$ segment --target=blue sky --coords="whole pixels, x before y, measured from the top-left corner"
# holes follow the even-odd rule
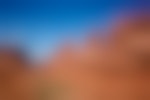
[[[76,40],[74,41],[78,41],[82,40],[88,32],[89,31],[93,28],[98,26],[102,29],[109,26],[110,23],[117,14],[136,10],[146,8],[144,9],[149,9],[149,7],[148,7],[150,3],[144,2],[148,0],[0,0],[0,40],[6,41],[8,40],[12,42],[16,41],[17,44],[21,45],[27,49],[29,53],[30,54],[35,58],[40,57],[45,54],[54,52],[58,45],[62,43],[64,39],[69,38]]]

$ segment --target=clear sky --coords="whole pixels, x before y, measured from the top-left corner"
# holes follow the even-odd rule
[[[89,31],[93,28],[98,26],[102,29],[109,26],[110,23],[117,14],[136,10],[143,8],[145,9],[149,9],[150,3],[147,2],[150,0],[0,0],[0,42],[8,40],[12,42],[16,41],[17,44],[21,45],[27,49],[29,53],[30,54],[35,58],[40,57],[45,54],[49,53],[53,53],[58,45],[62,43],[64,39],[69,38],[76,40],[74,41],[78,41],[82,40]]]

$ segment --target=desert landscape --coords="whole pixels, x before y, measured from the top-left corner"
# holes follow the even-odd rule
[[[147,14],[140,14],[133,18],[126,19],[114,24],[113,29],[109,35],[105,38],[101,37],[101,33],[95,34],[86,39],[81,47],[70,43],[62,45],[62,47],[54,55],[51,60],[48,58],[43,62],[40,65],[34,64],[28,60],[22,51],[17,48],[5,46],[0,46],[0,100],[150,100],[150,16]],[[34,67],[39,66],[41,67]]]

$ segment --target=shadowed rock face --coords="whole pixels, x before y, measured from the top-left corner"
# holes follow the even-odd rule
[[[126,55],[127,59],[132,61],[132,62],[136,64],[135,66],[138,66],[139,70],[142,71],[142,69],[148,68],[149,70],[150,62],[150,16],[139,16],[139,17],[129,20],[123,25],[122,26],[120,25],[119,29],[115,31],[117,33],[116,37],[113,38],[112,45],[115,49],[124,55]]]
[[[122,24],[115,30],[115,34],[113,34],[108,43],[107,46],[97,42],[91,41],[93,43],[88,43],[87,46],[83,47],[81,51],[74,51],[69,48],[64,50],[60,55],[64,55],[62,56],[58,55],[54,61],[50,65],[52,66],[51,73],[52,71],[51,78],[54,82],[58,82],[66,87],[66,94],[68,98],[67,100],[150,100],[150,17],[141,17],[136,19],[132,19]],[[97,45],[93,45],[94,42]]]
[[[18,51],[18,50],[11,48],[1,47],[0,50],[0,99],[3,100],[30,100],[31,84],[32,84],[31,77],[32,77],[30,73],[31,69],[30,71],[28,64],[30,63],[27,63],[26,59],[23,55],[23,53]],[[32,98],[31,100],[33,100]]]

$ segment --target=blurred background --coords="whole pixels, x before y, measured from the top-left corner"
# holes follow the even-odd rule
[[[57,47],[61,44],[67,39],[75,41],[76,43],[80,43],[86,36],[87,34],[91,33],[95,30],[99,30],[103,31],[102,34],[107,33],[106,31],[108,31],[110,26],[114,26],[112,24],[118,16],[124,16],[128,13],[137,13],[135,12],[143,9],[149,11],[150,5],[149,0],[0,0],[0,44],[7,43],[13,45],[20,46],[25,49],[28,54],[32,59],[36,60],[40,60],[48,54],[50,55],[54,53]]]
[[[150,20],[150,0],[0,0],[0,100],[149,100],[150,96]]]

